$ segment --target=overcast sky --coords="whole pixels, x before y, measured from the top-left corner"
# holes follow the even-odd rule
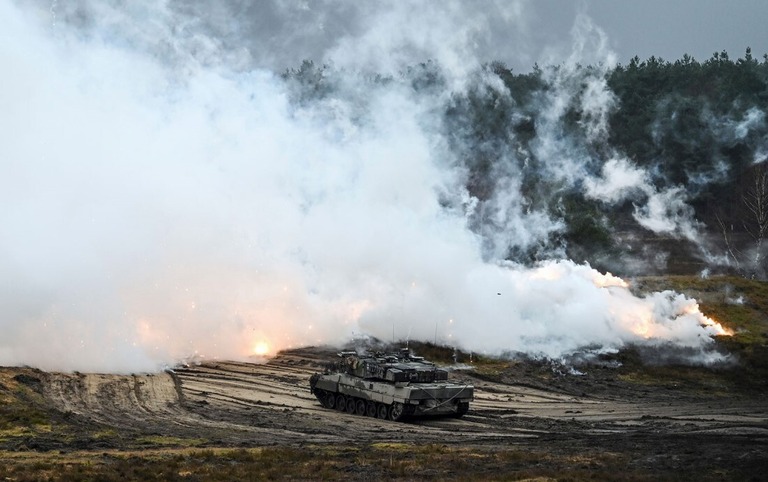
[[[518,71],[527,71],[536,63],[559,62],[570,54],[576,17],[585,13],[604,34],[608,49],[616,54],[615,60],[625,65],[636,54],[643,60],[653,55],[673,62],[687,52],[701,62],[710,58],[714,52],[727,51],[732,59],[743,57],[746,47],[750,47],[758,60],[768,51],[768,0],[465,0],[454,3],[443,1],[356,2],[321,0],[313,2],[271,2],[241,3],[239,18],[250,24],[251,51],[256,52],[268,44],[279,62],[293,64],[305,58],[317,59],[343,37],[359,38],[376,29],[392,32],[398,28],[409,29],[412,36],[435,34],[441,30],[441,19],[448,18],[458,26],[455,37],[464,35],[463,26],[477,34],[475,55],[482,60],[502,60]],[[385,27],[388,14],[408,19]]]
[[[768,0],[532,0],[524,4],[523,21],[518,25],[512,25],[506,34],[501,30],[493,35],[502,44],[508,41],[508,45],[498,45],[498,55],[517,70],[527,71],[534,62],[545,63],[550,58],[556,59],[569,50],[572,31],[577,14],[584,13],[590,17],[595,25],[606,34],[608,46],[615,53],[617,62],[625,64],[635,55],[643,59],[654,56],[673,61],[687,53],[704,62],[715,52],[727,51],[732,59],[743,57],[747,47],[751,47],[753,56],[759,59],[768,51]],[[517,49],[510,45],[521,41],[526,48]],[[523,29],[521,33],[512,33],[511,29]]]
[[[635,54],[644,60],[652,55],[673,61],[688,53],[700,61],[710,58],[714,52],[727,51],[732,59],[743,57],[746,47],[751,47],[755,57],[759,59],[768,51],[768,0],[495,0],[465,0],[457,5],[440,2],[395,2],[395,9],[404,10],[402,3],[410,4],[411,17],[421,18],[402,28],[439,30],[436,12],[452,10],[463,11],[454,18],[468,26],[482,16],[487,35],[478,41],[476,55],[483,60],[502,60],[517,71],[527,71],[536,63],[560,62],[570,53],[576,19],[580,13],[586,14],[605,35],[608,49],[616,54],[615,60],[625,65]],[[382,21],[365,21],[381,16],[383,12],[394,8],[386,2],[370,3],[361,8],[354,2],[310,2],[302,9],[279,7],[277,17],[264,16],[264,3],[257,7],[260,12],[253,12],[263,28],[284,30],[270,39],[282,39],[273,46],[290,57],[311,56],[343,36],[364,36],[362,31],[380,28]],[[300,24],[305,36],[300,40],[293,35],[284,35],[286,29],[296,29]],[[288,38],[297,43],[279,43]]]
[[[753,56],[759,59],[768,51],[768,0],[382,0],[361,2],[345,0],[229,0],[225,2],[204,2],[197,0],[170,0],[158,8],[134,2],[129,8],[118,2],[94,2],[87,0],[56,2],[38,0],[34,3],[53,26],[63,21],[87,29],[98,24],[116,32],[123,16],[122,35],[133,36],[131,43],[161,33],[153,30],[162,21],[153,10],[159,8],[174,27],[177,42],[180,36],[190,40],[200,31],[219,42],[223,52],[247,52],[253,63],[242,67],[266,67],[281,71],[298,66],[304,58],[322,62],[356,64],[360,58],[376,57],[385,63],[420,62],[430,58],[471,69],[470,63],[501,60],[518,72],[530,71],[534,64],[561,63],[579,49],[579,63],[616,62],[626,64],[635,54],[644,60],[653,55],[673,62],[687,53],[704,62],[715,52],[726,50],[733,59],[743,57],[746,47],[752,47]],[[579,38],[586,43],[579,48],[572,47]]]
[[[668,60],[675,60],[687,52],[700,61],[706,60],[716,51],[726,50],[732,58],[742,57],[747,46],[752,47],[753,55],[759,58],[768,51],[768,1],[764,0],[586,0],[586,11],[598,26],[606,32],[610,46],[617,52],[620,63],[625,63],[635,54],[643,59],[656,55]],[[544,31],[560,29],[561,36],[567,27],[567,23],[573,20],[578,2],[562,0],[540,0],[533,3]],[[566,18],[564,26],[562,20],[554,18],[557,14]]]

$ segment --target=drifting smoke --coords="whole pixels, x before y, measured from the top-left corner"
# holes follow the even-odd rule
[[[628,159],[610,159],[603,165],[601,177],[585,179],[586,196],[612,204],[639,195],[645,200],[643,204],[635,204],[634,218],[640,225],[653,232],[680,236],[695,242],[701,238],[700,225],[694,218],[693,209],[686,203],[687,197],[685,190],[679,186],[658,190],[652,183],[649,175],[646,171],[634,166]]]
[[[1,0],[0,15],[5,21],[0,46],[6,81],[0,95],[0,131],[3,135],[0,163],[0,329],[0,363],[63,370],[127,372],[153,370],[189,357],[242,358],[293,346],[341,342],[356,334],[433,339],[491,353],[519,351],[556,357],[588,346],[610,351],[629,343],[673,343],[712,358],[706,349],[721,328],[700,313],[694,301],[669,291],[638,299],[621,280],[570,261],[546,261],[531,269],[502,260],[509,249],[543,243],[561,222],[531,205],[521,193],[517,153],[499,151],[499,180],[490,197],[480,201],[466,190],[466,173],[450,147],[434,112],[445,96],[421,97],[400,74],[406,64],[435,58],[450,94],[467,89],[475,81],[508,97],[492,76],[478,74],[477,50],[491,41],[483,36],[491,22],[522,26],[526,2],[494,7],[495,15],[480,14],[458,2],[417,10],[411,2],[394,2],[391,9],[369,5],[349,14],[359,21],[322,53],[335,66],[334,95],[296,103],[290,82],[271,70],[276,42],[239,42],[236,12],[212,9],[206,25],[196,4],[164,2],[157,6],[115,6],[113,2],[77,2],[36,9]],[[600,69],[586,78],[575,78],[580,49],[595,51],[580,40],[563,68],[548,79],[556,87],[542,103],[548,110],[533,149],[549,162],[541,168],[565,184],[584,183],[591,196],[613,202],[647,185],[647,175],[618,156],[604,165],[601,178],[591,175],[588,147],[606,137],[606,118],[613,102]],[[638,221],[661,219],[660,230],[680,230],[685,224],[668,211],[677,192],[645,191],[648,203],[638,205]],[[572,102],[571,86],[586,81],[590,85],[583,99],[585,142],[562,136],[563,102]],[[605,45],[601,32],[581,16],[573,35]],[[316,18],[284,10],[279,1],[267,9],[278,18]],[[372,72],[396,75],[386,82],[362,84]],[[306,39],[285,38],[290,45],[309,45]],[[664,203],[659,213],[653,199]]]

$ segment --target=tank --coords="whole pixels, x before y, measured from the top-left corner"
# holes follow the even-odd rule
[[[310,389],[324,407],[359,415],[399,421],[414,417],[441,415],[460,417],[466,414],[473,399],[474,386],[466,384],[449,383],[447,370],[439,368],[434,364],[412,354],[405,348],[398,353],[390,354],[379,353],[359,355],[355,352],[343,352],[337,353],[341,360],[326,367],[325,373],[314,373],[310,379]]]

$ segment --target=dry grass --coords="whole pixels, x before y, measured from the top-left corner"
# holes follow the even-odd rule
[[[624,376],[640,381],[672,382],[695,383],[707,390],[726,391],[733,389],[763,391],[768,389],[768,282],[747,279],[734,276],[714,276],[706,279],[696,276],[667,276],[642,278],[634,281],[634,289],[639,293],[671,289],[685,294],[698,300],[701,311],[735,333],[732,336],[717,337],[716,342],[721,350],[730,354],[733,363],[710,369],[682,366],[665,366],[649,367],[632,361],[634,354],[630,352],[624,354],[625,365],[633,368],[633,372]]]
[[[206,440],[202,438],[183,438],[170,436],[152,435],[147,436],[140,436],[135,439],[135,443],[140,446],[157,447],[197,447],[207,444]]]
[[[0,457],[7,462],[0,468],[0,480],[101,480],[186,480],[226,481],[233,480],[462,480],[579,480],[651,480],[651,475],[624,469],[625,459],[611,454],[556,455],[548,453],[506,448],[490,449],[466,448],[442,445],[374,444],[344,448],[323,446],[193,450],[184,449],[131,452],[81,452],[65,454],[0,453]]]
[[[736,333],[733,339],[747,345],[768,343],[768,282],[747,279],[734,276],[714,276],[707,278],[695,276],[642,277],[634,282],[635,290],[640,293],[670,289],[683,293],[698,300],[702,311]]]
[[[267,480],[274,479],[321,480],[584,480],[657,480],[660,472],[631,465],[630,453],[612,453],[595,449],[572,451],[502,445],[491,447],[464,447],[456,445],[399,443],[347,444],[244,448],[200,448],[211,443],[203,438],[187,438],[137,433],[115,446],[138,450],[111,450],[69,451],[66,444],[75,429],[86,432],[88,440],[108,441],[120,439],[119,433],[107,426],[77,427],[63,415],[51,412],[36,387],[35,378],[40,373],[26,369],[0,370],[0,443],[7,451],[0,451],[0,480],[20,481],[35,480]],[[638,291],[673,289],[697,298],[703,311],[736,332],[736,336],[717,339],[722,348],[733,354],[736,364],[722,367],[648,366],[637,351],[626,350],[619,354],[623,366],[614,373],[622,382],[650,386],[673,386],[728,396],[735,388],[743,390],[765,390],[768,377],[768,283],[729,277],[715,277],[705,280],[695,277],[666,277],[635,280]],[[520,369],[519,362],[472,355],[472,363],[478,375],[489,379],[500,379]],[[453,362],[454,348],[424,343],[410,343],[416,353],[436,362],[448,364]],[[63,441],[64,451],[35,451],[25,448],[26,441],[36,437]],[[726,472],[717,473],[717,478],[738,479],[738,474]],[[470,354],[458,351],[459,362],[468,363]],[[678,476],[694,478],[695,472],[681,472]]]
[[[0,437],[6,436],[22,428],[34,431],[38,427],[50,427],[51,421],[49,414],[39,408],[43,403],[42,396],[20,380],[26,380],[30,383],[34,383],[34,372],[24,369],[7,371],[0,371]]]

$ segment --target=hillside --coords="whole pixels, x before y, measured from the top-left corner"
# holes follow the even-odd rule
[[[0,469],[5,480],[36,480],[99,479],[228,480],[246,477],[266,478],[335,479],[342,475],[354,479],[453,479],[509,477],[600,478],[640,480],[664,477],[695,477],[702,480],[759,478],[767,461],[768,413],[766,406],[766,326],[762,283],[734,278],[698,279],[675,277],[635,280],[636,290],[685,287],[702,298],[702,308],[738,332],[732,338],[722,337],[716,341],[734,355],[732,364],[715,367],[648,364],[649,353],[628,348],[612,356],[575,365],[543,360],[490,358],[458,352],[463,369],[453,371],[452,378],[473,383],[477,396],[464,419],[423,419],[405,423],[386,422],[324,409],[308,391],[308,377],[334,355],[333,348],[308,348],[284,352],[264,364],[211,362],[156,374],[117,375],[48,373],[26,368],[0,368],[0,457],[6,462]],[[412,342],[413,350],[452,367],[453,349]]]

